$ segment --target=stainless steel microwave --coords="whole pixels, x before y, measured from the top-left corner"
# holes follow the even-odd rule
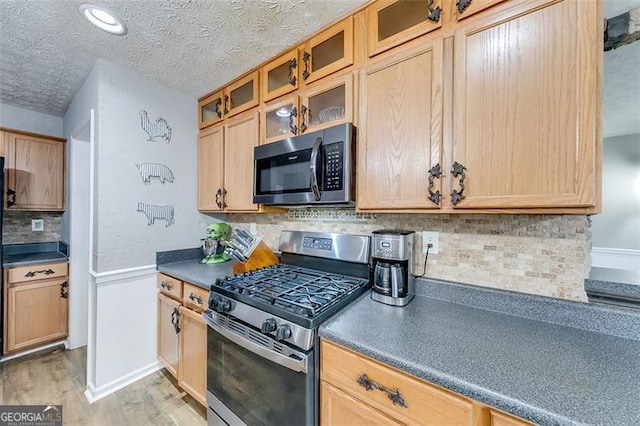
[[[355,170],[355,129],[350,122],[314,132],[293,137],[254,148],[254,190],[253,202],[270,205],[299,206],[317,205],[322,206],[348,206],[354,204]]]

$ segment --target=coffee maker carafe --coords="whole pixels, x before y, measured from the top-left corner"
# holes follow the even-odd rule
[[[372,249],[371,279],[373,286],[371,296],[373,300],[383,303],[396,306],[406,306],[414,296],[415,277],[413,275],[413,243],[415,232],[404,230],[379,230],[373,232]]]

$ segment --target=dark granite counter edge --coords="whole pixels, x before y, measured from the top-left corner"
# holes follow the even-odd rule
[[[21,244],[10,244],[2,246],[3,256],[3,262],[2,267],[13,267],[33,265],[52,262],[68,261],[68,246],[65,242],[60,241],[56,242],[33,243]]]
[[[341,345],[376,360],[451,391],[504,411],[520,418],[541,424],[568,425],[576,425],[576,422],[563,416],[532,406],[526,403],[480,387],[436,370],[427,367],[419,366],[374,350],[368,347],[342,337],[321,326],[320,331],[320,337]]]
[[[183,261],[198,259],[202,257],[202,251],[198,246],[197,248],[193,248],[173,250],[160,252],[156,252],[156,265],[158,266],[163,265],[169,263],[175,263]]]

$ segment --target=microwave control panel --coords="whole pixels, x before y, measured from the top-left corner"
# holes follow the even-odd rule
[[[344,171],[343,167],[344,157],[344,142],[338,142],[323,146],[324,148],[326,159],[326,168],[324,190],[330,191],[334,190],[338,191],[343,189],[343,175]]]

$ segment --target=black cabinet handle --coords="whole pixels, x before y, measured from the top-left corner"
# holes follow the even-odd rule
[[[61,283],[60,288],[60,297],[66,299],[68,298],[69,294],[66,290],[68,287],[69,286],[68,281],[64,281],[66,282]]]
[[[462,14],[472,2],[472,0],[458,0],[456,3],[457,9],[459,14]]]
[[[171,317],[171,322],[174,327],[176,335],[177,334],[181,331],[179,324],[179,320],[180,314],[179,309],[177,306],[173,311]]]
[[[226,200],[227,191],[224,187],[222,190],[222,209],[225,209],[227,207]]]
[[[223,205],[220,198],[223,195],[222,190],[223,189],[219,188],[218,189],[215,196],[215,202],[219,209],[223,209]]]
[[[432,21],[434,22],[438,22],[440,18],[442,9],[440,6],[435,7],[437,8],[432,8],[434,1],[435,0],[429,0],[429,2],[427,6],[429,12],[427,18]]]
[[[196,296],[192,291],[189,296],[189,299],[196,302],[201,305],[203,304],[203,300],[201,296]]]
[[[357,383],[362,386],[368,391],[374,389],[376,389],[387,393],[388,398],[392,401],[394,405],[399,405],[403,407],[408,408],[408,407],[398,388],[394,391],[369,379],[366,374],[363,373],[357,380]]]
[[[289,74],[289,84],[295,87],[296,86],[297,78],[293,73],[293,72],[297,67],[297,62],[296,58],[292,58],[289,62],[288,64]]]
[[[466,167],[461,164],[454,161],[451,172],[454,178],[460,177],[458,183],[460,190],[452,190],[450,194],[451,197],[451,201],[454,206],[461,202],[462,200],[466,198],[463,193],[465,189],[465,181],[466,175],[465,173]]]
[[[7,190],[7,208],[9,208],[15,205],[16,203],[16,191],[13,190],[9,188]]]
[[[301,121],[300,128],[300,134],[304,133],[307,129],[306,119],[307,115],[308,109],[304,104],[300,108],[300,112],[302,123]]]
[[[218,117],[218,118],[222,118],[222,112],[220,109],[222,103],[222,99],[221,98],[217,98],[214,102],[215,108],[215,112]]]
[[[306,81],[310,75],[309,68],[309,63],[311,56],[306,50],[303,54],[304,69],[302,75],[304,80]]]
[[[35,271],[30,271],[25,274],[25,277],[29,278],[33,277],[37,274],[43,274],[47,276],[55,273],[56,272],[51,269],[49,268],[50,269]]]
[[[170,291],[173,287],[174,286],[170,284],[172,283],[163,280],[161,283],[161,287],[164,288],[165,288]]]
[[[292,133],[292,134],[297,135],[297,131],[298,131],[297,125],[294,124],[294,120],[297,116],[297,108],[293,107],[290,113],[290,118],[289,127]]]
[[[224,95],[224,113],[225,115],[229,112],[228,107],[229,96],[228,95]]]
[[[438,163],[428,171],[429,175],[428,180],[429,185],[428,186],[429,200],[436,205],[440,205],[441,195],[440,190],[433,191],[434,187],[434,178],[440,178],[442,174],[441,172],[441,168],[439,163]]]

